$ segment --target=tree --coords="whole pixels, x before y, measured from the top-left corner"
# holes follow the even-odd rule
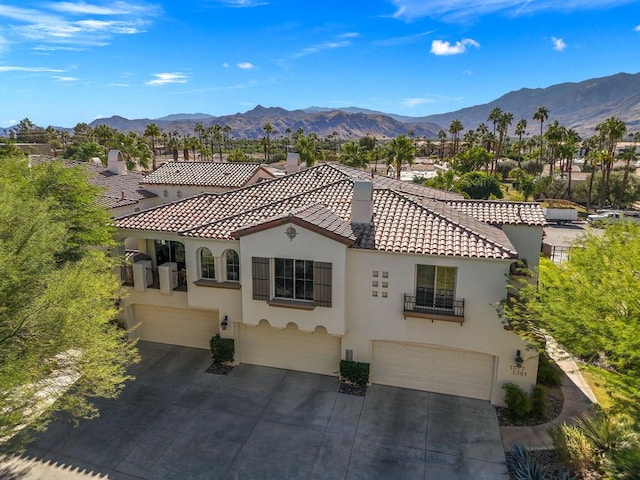
[[[510,126],[513,119],[513,114],[509,112],[501,112],[497,121],[498,129],[498,139],[497,144],[495,149],[494,160],[491,171],[495,172],[502,150],[506,141],[508,127]]]
[[[515,129],[515,133],[518,137],[518,142],[517,157],[518,167],[520,167],[521,159],[522,137],[526,132],[527,127],[527,123],[526,119],[520,119],[517,123]]]
[[[602,207],[609,192],[610,174],[612,169],[616,147],[618,142],[622,139],[626,131],[626,125],[622,120],[616,117],[610,117],[596,126],[595,129],[599,134],[599,138],[601,143],[601,148],[605,149],[607,153],[602,164],[602,180],[600,188],[599,201],[599,206]]]
[[[457,183],[457,190],[465,194],[468,198],[477,199],[502,198],[503,196],[500,186],[500,182],[495,176],[480,172],[473,171],[465,174],[461,176]]]
[[[270,156],[270,144],[271,142],[270,137],[275,131],[275,130],[271,123],[268,120],[263,126],[263,130],[265,133],[264,141],[265,161],[269,164]]]
[[[359,144],[353,140],[349,140],[349,141],[341,145],[340,150],[339,160],[342,164],[357,168],[365,168],[368,164],[367,152],[362,149]]]
[[[449,127],[449,132],[452,136],[453,148],[453,153],[454,157],[458,152],[459,140],[459,133],[464,130],[462,122],[457,119],[453,119]]]
[[[547,108],[543,106],[539,106],[536,110],[533,115],[533,120],[540,122],[540,148],[538,160],[540,164],[542,163],[543,141],[543,126],[544,122],[548,119],[548,113],[549,113]]]
[[[561,264],[555,264],[548,260],[541,260],[539,274],[539,290],[532,285],[519,289],[519,300],[507,307],[505,313],[516,332],[538,346],[544,341],[543,332],[549,333],[570,353],[587,362],[596,364],[640,383],[640,337],[637,333],[640,328],[640,303],[638,299],[638,283],[640,268],[640,224],[622,222],[607,226],[602,235],[588,234],[574,245],[567,260]]]
[[[521,192],[524,201],[528,201],[530,197],[542,192],[549,183],[549,178],[527,173],[527,172],[520,168],[516,168],[510,172],[510,176],[515,179],[514,188],[520,192]]]
[[[317,143],[317,137],[313,133],[307,136],[303,133],[299,131],[296,136],[295,147],[300,156],[301,159],[307,167],[311,167],[318,160]]]
[[[152,162],[152,167],[154,171],[157,169],[156,158],[157,154],[156,145],[156,139],[161,136],[161,132],[157,124],[153,123],[149,123],[146,127],[144,131],[143,136],[150,139],[151,141]]]
[[[396,171],[396,178],[400,179],[401,168],[403,164],[407,164],[412,165],[415,158],[415,149],[412,140],[408,137],[404,135],[400,135],[389,142],[386,149],[386,153],[387,165],[393,166]]]
[[[491,161],[491,155],[484,147],[478,146],[473,146],[468,148],[456,156],[453,162],[453,167],[456,172],[462,174],[467,173],[485,168],[485,170]]]
[[[636,152],[635,144],[634,146],[630,146],[623,149],[620,152],[619,158],[625,161],[625,167],[623,181],[623,188],[625,189],[628,184],[628,180],[630,171],[630,166],[631,162],[636,162],[638,158]]]
[[[0,314],[0,439],[12,437],[25,427],[43,428],[54,412],[64,410],[74,417],[93,417],[97,412],[93,398],[115,398],[129,377],[125,369],[138,358],[135,345],[126,340],[127,332],[114,322],[117,311],[115,301],[120,295],[119,282],[113,274],[114,262],[103,249],[96,249],[95,245],[110,245],[114,232],[107,212],[97,204],[96,197],[99,189],[88,182],[88,172],[81,167],[68,168],[59,163],[45,163],[29,167],[26,160],[5,159],[0,166]]]
[[[457,191],[457,183],[455,177],[454,171],[450,169],[445,171],[438,170],[435,177],[427,179],[423,179],[421,183],[427,186],[438,189],[448,191]]]
[[[500,108],[496,107],[490,111],[490,112],[486,120],[492,122],[493,126],[493,137],[495,140],[496,136],[496,129],[498,122],[499,122],[503,112]],[[494,147],[494,154],[495,152],[495,145]]]

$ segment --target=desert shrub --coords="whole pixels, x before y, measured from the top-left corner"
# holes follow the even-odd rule
[[[572,471],[580,473],[584,472],[592,467],[595,454],[595,449],[587,437],[577,427],[565,424],[560,425],[549,429],[549,433],[552,439],[555,448],[561,461],[569,467]]]
[[[537,382],[542,385],[549,386],[558,386],[561,384],[562,370],[550,359],[546,353],[540,353],[539,358],[537,377]]]
[[[530,398],[530,415],[537,420],[542,420],[546,417],[547,411],[547,399],[548,395],[545,387],[541,385],[535,385],[532,390]]]
[[[210,343],[213,363],[217,365],[221,365],[234,362],[234,339],[228,338],[221,338],[219,334],[217,334],[211,338]]]
[[[546,468],[540,463],[536,461],[534,457],[530,454],[528,449],[521,445],[513,445],[511,449],[511,455],[507,459],[507,465],[514,480],[544,480],[548,478]]]
[[[505,399],[507,414],[512,422],[518,422],[527,419],[531,411],[531,397],[517,385],[512,383],[507,383],[502,387],[505,391]]]
[[[625,448],[613,455],[605,459],[603,467],[606,478],[613,480],[636,480],[640,478],[640,448],[636,447],[632,448]]]
[[[633,445],[635,439],[628,424],[621,418],[610,415],[600,409],[594,415],[588,416],[583,416],[576,421],[575,425],[586,437],[591,443],[598,454],[602,457],[606,455],[615,455],[615,453]]]
[[[542,164],[537,162],[534,160],[529,160],[531,161],[522,162],[520,166],[520,168],[529,174],[534,175],[536,175],[542,173],[543,169],[543,168]]]
[[[496,173],[499,174],[502,179],[507,178],[511,170],[517,167],[517,163],[512,160],[502,160],[497,163],[495,170]]]
[[[365,363],[345,360],[340,361],[340,375],[342,379],[360,386],[366,386],[369,381],[369,363]]]

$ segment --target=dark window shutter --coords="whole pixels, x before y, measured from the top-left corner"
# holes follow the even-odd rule
[[[269,259],[260,257],[252,257],[252,276],[253,298],[255,300],[269,300],[270,292],[270,278]]]
[[[332,307],[332,264],[323,262],[314,262],[313,283],[314,281],[314,301],[316,306],[327,307]]]

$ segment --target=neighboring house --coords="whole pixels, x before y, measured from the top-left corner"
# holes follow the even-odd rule
[[[144,178],[141,184],[144,188],[160,197],[163,203],[193,196],[204,192],[217,193],[248,186],[261,181],[276,178],[273,174],[258,164],[252,163],[191,162],[172,162],[166,163]]]
[[[206,348],[212,335],[235,338],[235,361],[337,376],[341,358],[371,363],[371,382],[489,400],[496,405],[503,402],[502,384],[512,381],[528,390],[536,381],[537,353],[526,351],[526,343],[505,328],[496,307],[507,295],[506,285],[512,263],[523,258],[536,268],[545,220],[543,210],[535,203],[469,201],[458,195],[337,165],[324,164],[279,178],[221,194],[203,194],[116,219],[123,243],[137,241],[137,252],[128,254],[134,263],[123,266],[128,285],[121,316],[128,326],[139,325],[133,334],[150,341]],[[525,359],[521,366],[516,365],[516,356]]]

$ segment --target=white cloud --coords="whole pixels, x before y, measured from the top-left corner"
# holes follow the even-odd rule
[[[433,99],[429,98],[417,98],[413,97],[415,98],[408,98],[403,100],[402,103],[405,106],[410,108],[421,105],[427,103],[433,103]]]
[[[433,31],[429,31],[407,36],[395,37],[384,39],[377,40],[373,42],[374,45],[383,46],[394,46],[414,43],[422,39],[422,37],[429,35],[433,33]]]
[[[357,38],[361,36],[360,33],[356,32],[348,32],[340,35],[338,35],[338,38]]]
[[[229,64],[226,62],[225,61],[222,65],[223,68],[229,68]]]
[[[237,64],[237,67],[244,70],[247,70],[256,68],[252,63],[248,62],[241,62]]]
[[[94,46],[104,46],[115,36],[142,33],[151,22],[152,18],[160,14],[161,10],[157,5],[141,3],[130,3],[117,1],[105,6],[90,4],[82,1],[76,2],[45,3],[40,9],[0,5],[0,22],[6,30],[12,32],[12,43],[29,42],[38,42],[40,50],[49,45]]]
[[[113,84],[108,84],[108,86],[115,87],[120,87],[124,88],[129,87],[129,85],[125,83],[111,83]]]
[[[223,0],[220,2],[227,6],[237,8],[247,8],[268,5],[268,2],[260,0]]]
[[[391,0],[396,7],[393,17],[405,21],[413,21],[420,18],[429,17],[434,17],[456,22],[467,22],[482,16],[488,15],[498,12],[504,12],[511,15],[516,15],[541,11],[551,11],[584,10],[611,7],[632,3],[633,0],[564,0],[560,2],[556,0],[433,0],[426,1],[422,0]]]
[[[11,72],[15,71],[24,72],[33,72],[38,73],[42,72],[53,73],[61,73],[65,71],[58,69],[54,69],[47,67],[31,67],[9,66],[0,66],[0,72]]]
[[[51,77],[59,82],[64,83],[74,82],[78,80],[78,78],[69,76],[53,76]]]
[[[186,75],[180,72],[174,72],[172,73],[163,73],[153,74],[152,76],[156,77],[156,78],[145,83],[145,85],[150,86],[162,86],[167,84],[178,83],[183,84],[187,82],[188,78]]]
[[[472,39],[463,39],[451,45],[449,41],[436,40],[432,41],[431,52],[432,54],[440,56],[453,55],[465,53],[467,49],[467,46],[472,46],[476,48],[480,48],[480,44],[476,41]]]
[[[322,51],[346,47],[351,45],[351,42],[348,40],[341,40],[339,41],[331,41],[310,46],[296,52],[290,56],[285,60],[289,60],[298,59],[310,55],[322,52]]]
[[[636,26],[634,30],[637,32],[640,32],[640,25]]]
[[[565,50],[567,46],[563,39],[558,37],[553,36],[552,39],[553,45],[553,49],[561,52]]]

